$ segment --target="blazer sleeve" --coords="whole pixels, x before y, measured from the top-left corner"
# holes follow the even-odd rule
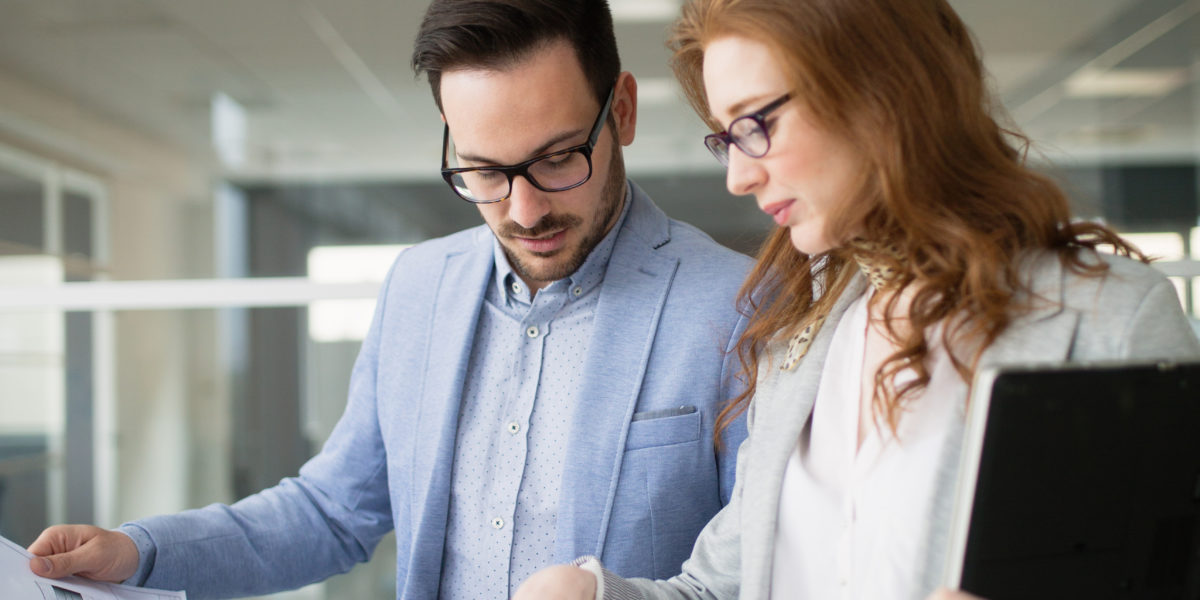
[[[233,597],[261,594],[300,587],[349,570],[355,564],[369,559],[380,539],[392,528],[385,453],[378,420],[375,389],[380,331],[395,265],[383,285],[372,324],[352,372],[347,408],[321,452],[302,467],[298,477],[285,479],[280,484],[230,505],[217,504],[172,515],[157,516],[126,525],[142,529],[151,542],[152,564],[147,565],[148,577],[140,584],[157,588],[186,590],[190,598]]]
[[[721,444],[717,453],[719,490],[722,505],[730,504],[735,486],[738,450],[747,436],[746,414],[742,414],[736,419],[722,432],[720,440]],[[726,347],[722,370],[722,394],[723,404],[740,395],[745,389],[745,378],[741,372],[741,367],[736,350],[736,346],[748,323],[748,317],[742,315],[738,320]]]

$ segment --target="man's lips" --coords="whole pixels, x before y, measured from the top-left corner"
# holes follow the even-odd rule
[[[535,238],[515,236],[512,237],[523,248],[534,253],[547,253],[555,251],[561,248],[565,241],[567,230],[564,228],[550,235]]]
[[[785,201],[775,202],[761,207],[761,210],[773,218],[777,225],[783,226],[788,220],[790,213],[790,209],[796,200],[790,199]]]

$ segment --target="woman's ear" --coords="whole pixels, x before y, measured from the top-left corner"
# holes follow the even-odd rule
[[[624,146],[628,146],[634,141],[637,117],[637,83],[632,73],[625,71],[618,76],[614,89],[611,112],[615,119],[619,142]]]

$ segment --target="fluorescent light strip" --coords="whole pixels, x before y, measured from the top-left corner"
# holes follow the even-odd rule
[[[139,281],[74,282],[55,285],[30,285],[0,286],[0,311],[30,311],[49,310],[82,311],[212,309],[222,308],[306,306],[317,300],[342,299],[374,299],[379,291],[380,283],[316,283],[306,278],[249,278],[243,279]]]

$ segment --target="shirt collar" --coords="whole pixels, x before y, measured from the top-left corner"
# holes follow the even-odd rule
[[[627,218],[632,201],[630,185],[626,184],[622,210],[614,225],[601,241],[589,254],[580,268],[567,277],[551,283],[542,291],[553,291],[563,288],[569,289],[571,298],[582,297],[602,282],[608,263],[613,251],[618,233]],[[528,304],[531,299],[526,283],[515,273],[498,239],[493,234],[493,251],[495,266],[495,281],[502,297]]]

